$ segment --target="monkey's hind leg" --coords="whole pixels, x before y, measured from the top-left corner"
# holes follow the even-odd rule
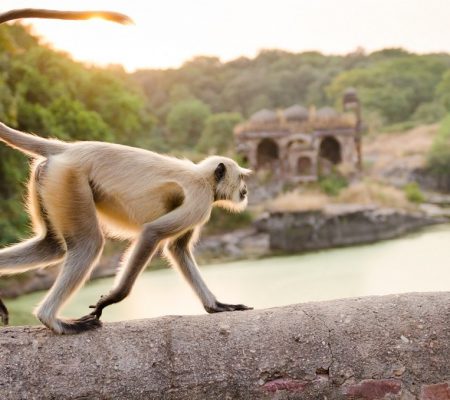
[[[0,250],[0,275],[14,274],[49,265],[62,261],[65,255],[65,251],[59,242],[53,237],[51,233],[47,233],[45,237],[37,237],[4,249]],[[7,308],[0,298],[0,318],[3,324],[7,325],[9,320]]]
[[[88,182],[84,177],[71,170],[57,169],[42,194],[43,202],[50,221],[58,233],[64,238],[67,249],[65,261],[54,284],[42,302],[34,312],[41,322],[56,333],[63,334],[74,334],[101,327],[100,321],[94,316],[89,315],[78,319],[66,320],[58,318],[58,312],[67,300],[82,286],[99,257],[104,245],[104,238],[97,219],[92,193]]]
[[[46,216],[36,191],[34,170],[29,185],[28,208],[33,222],[34,230],[37,232],[35,237],[9,247],[0,250],[0,275],[15,274],[57,263],[63,260],[65,253],[65,247],[61,240],[56,236],[53,229]],[[0,317],[5,326],[8,322],[8,312],[6,307],[0,298]]]
[[[8,325],[9,321],[9,314],[7,309],[2,300],[0,298],[0,319],[1,319],[3,324],[6,325]]]

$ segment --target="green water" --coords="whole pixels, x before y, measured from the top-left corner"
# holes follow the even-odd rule
[[[263,308],[315,300],[322,300],[356,296],[375,295],[416,291],[450,291],[450,225],[436,227],[398,239],[368,245],[329,250],[306,254],[220,264],[202,267],[203,276],[211,289],[221,301],[242,303],[258,308]],[[167,269],[146,272],[139,278],[130,296],[121,303],[105,309],[103,320],[113,321],[179,314],[200,314],[205,312],[189,288],[175,270]],[[113,277],[90,282],[73,298],[63,311],[63,315],[73,317],[85,315],[88,311],[88,305],[96,302],[100,295],[108,292],[112,285]],[[45,292],[38,292],[6,302],[11,314],[11,324],[37,324],[30,312],[43,296]]]

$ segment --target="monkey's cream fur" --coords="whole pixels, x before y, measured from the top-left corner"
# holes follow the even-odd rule
[[[235,211],[243,210],[247,203],[244,177],[251,171],[239,167],[232,159],[216,156],[210,157],[197,164],[144,150],[120,145],[95,142],[68,143],[45,139],[12,129],[0,122],[0,140],[34,158],[28,188],[28,208],[36,237],[0,251],[0,274],[12,274],[63,262],[61,270],[53,286],[35,312],[41,322],[58,334],[69,334],[97,328],[103,308],[120,301],[128,295],[136,279],[158,248],[163,247],[172,264],[177,266],[193,288],[208,312],[244,310],[249,308],[241,304],[231,305],[218,302],[202,280],[190,248],[198,233],[198,228],[208,220],[213,204]],[[127,239],[132,243],[112,291],[97,302],[91,314],[76,320],[57,319],[59,310],[72,294],[83,284],[102,252],[105,236]],[[118,23],[127,23],[131,21],[126,15],[105,11],[72,12],[49,10],[23,9],[0,14],[0,23],[19,18],[87,19],[95,15]],[[0,298],[0,317],[4,324],[8,324],[8,312]]]
[[[137,148],[99,142],[82,142],[68,143],[45,139],[14,130],[0,123],[0,139],[34,158],[29,185],[28,207],[36,234],[35,238],[0,251],[0,274],[11,274],[64,261],[59,275],[54,285],[37,309],[36,316],[48,327],[57,333],[75,333],[96,327],[103,308],[126,297],[137,277],[159,247],[164,246],[169,259],[177,266],[196,292],[208,312],[248,309],[242,305],[228,305],[218,302],[202,280],[191,252],[191,247],[197,228],[208,220],[213,204],[235,211],[245,208],[247,201],[244,177],[250,173],[228,157],[210,156],[198,164]],[[92,314],[77,320],[65,321],[57,318],[58,311],[67,300],[85,281],[103,249],[104,236],[130,240],[132,244],[112,292],[99,300]]]

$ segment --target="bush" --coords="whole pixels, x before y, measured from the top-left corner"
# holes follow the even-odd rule
[[[238,229],[248,227],[250,226],[253,220],[252,214],[247,210],[240,213],[231,213],[223,209],[215,207],[212,211],[210,220],[205,227],[203,232],[208,235],[209,234],[216,234],[225,232],[229,232]]]
[[[331,196],[335,196],[339,195],[340,191],[348,185],[347,180],[342,176],[334,172],[329,175],[319,179],[319,185],[322,191]]]
[[[411,182],[404,186],[404,191],[407,198],[410,202],[415,203],[420,203],[424,202],[425,198],[419,186],[416,182]]]
[[[415,111],[412,117],[412,120],[427,124],[434,123],[439,121],[445,116],[446,112],[445,107],[441,103],[437,102],[429,102],[427,103],[422,103]]]
[[[432,172],[438,175],[442,175],[446,176],[450,175],[450,113],[442,121],[440,127],[434,140],[431,148],[428,154],[427,163],[428,166],[431,171]]]

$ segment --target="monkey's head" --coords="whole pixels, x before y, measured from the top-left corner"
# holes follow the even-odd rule
[[[248,169],[240,167],[235,161],[227,157],[211,156],[201,162],[200,165],[204,166],[210,176],[210,180],[213,184],[214,196],[214,204],[220,207],[236,212],[242,211],[247,205],[247,195],[248,193],[245,179],[252,171]]]

